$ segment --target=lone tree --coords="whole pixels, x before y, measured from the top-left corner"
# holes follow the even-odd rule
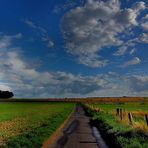
[[[0,99],[4,99],[13,97],[14,96],[13,92],[5,91],[1,91],[0,89]]]

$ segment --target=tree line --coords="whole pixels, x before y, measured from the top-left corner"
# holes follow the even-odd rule
[[[14,96],[13,92],[8,91],[4,91],[0,90],[0,99],[4,99],[11,98]]]

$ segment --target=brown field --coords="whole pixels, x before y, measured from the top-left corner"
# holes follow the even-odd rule
[[[148,102],[148,97],[89,97],[85,98],[51,98],[43,99],[45,98],[41,99],[42,98],[38,99],[1,99],[0,102],[85,102],[92,103],[103,102],[101,103],[108,102]]]

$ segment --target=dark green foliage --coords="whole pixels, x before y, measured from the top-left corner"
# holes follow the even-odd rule
[[[0,99],[12,98],[14,96],[13,93],[14,92],[5,91],[1,91],[0,89]]]

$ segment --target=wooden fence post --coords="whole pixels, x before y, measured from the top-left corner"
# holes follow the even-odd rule
[[[116,111],[116,116],[119,116],[119,108],[117,108]]]
[[[128,113],[129,122],[132,126],[133,123],[133,121],[132,114],[131,113]]]
[[[121,113],[123,113],[121,108],[120,110],[120,118],[122,121],[123,114]]]
[[[145,114],[145,119],[148,127],[148,114]]]

